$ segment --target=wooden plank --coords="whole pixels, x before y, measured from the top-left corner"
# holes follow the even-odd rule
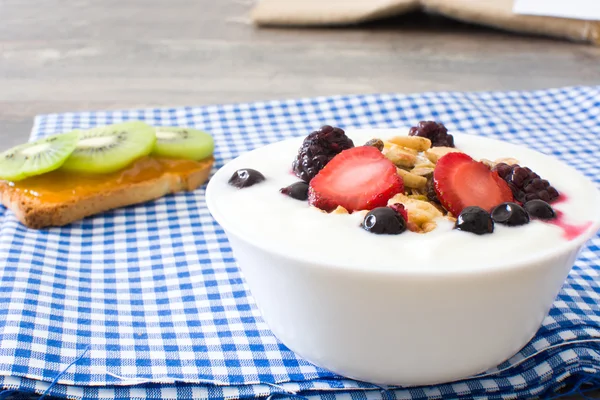
[[[250,3],[238,1],[216,2],[207,0],[137,1],[132,2],[77,0],[69,7],[60,7],[57,0],[4,0],[0,5],[3,22],[0,26],[0,121],[13,122],[31,118],[37,113],[146,106],[221,103],[336,94],[389,92],[414,92],[436,90],[484,90],[529,89],[579,84],[596,84],[600,79],[600,48],[540,38],[523,37],[435,18],[415,15],[352,29],[256,29],[244,22]],[[0,132],[0,138],[6,138],[15,132]],[[5,147],[9,140],[0,140],[0,148]]]

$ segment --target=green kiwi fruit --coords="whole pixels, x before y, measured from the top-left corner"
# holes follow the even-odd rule
[[[156,127],[156,134],[157,140],[152,153],[153,155],[163,157],[170,158],[196,160],[201,160],[209,157],[213,154],[214,148],[214,141],[211,135],[205,132],[195,129],[180,127]]]
[[[29,143],[17,146],[0,154],[0,179],[11,181],[18,181],[29,177],[43,174],[60,168],[75,149],[78,141],[77,135],[73,132],[69,132],[48,137]]]
[[[68,171],[86,173],[111,173],[125,168],[138,158],[150,154],[156,141],[154,128],[140,121],[132,121],[80,131],[77,131],[78,141],[76,148],[61,168]]]

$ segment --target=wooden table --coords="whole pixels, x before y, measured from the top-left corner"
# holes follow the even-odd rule
[[[571,85],[600,84],[600,48],[543,38],[525,37],[414,14],[382,23],[347,29],[256,29],[250,25],[247,14],[252,2],[247,0],[74,0],[65,3],[59,0],[1,0],[0,8],[0,150],[27,139],[34,115],[48,112],[164,105],[193,105],[349,93],[398,92],[402,93],[435,90],[485,90],[532,89]]]
[[[600,85],[600,48],[543,38],[519,36],[418,14],[349,29],[254,29],[246,16],[253,0],[71,0],[0,0],[0,150],[16,145],[28,137],[34,115],[41,113],[148,106],[194,105],[335,94],[453,90],[489,90],[532,89],[572,85]]]

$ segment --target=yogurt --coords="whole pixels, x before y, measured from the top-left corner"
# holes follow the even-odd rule
[[[363,217],[360,213],[348,214],[327,214],[309,206],[307,202],[299,201],[281,194],[278,190],[300,180],[291,172],[291,165],[304,137],[287,140],[263,147],[243,155],[225,165],[211,180],[209,190],[213,191],[214,204],[209,204],[214,216],[221,223],[234,228],[231,233],[288,257],[353,268],[401,269],[406,270],[436,270],[448,268],[469,270],[527,259],[535,254],[550,251],[571,239],[560,225],[534,220],[524,226],[510,227],[496,224],[494,233],[481,236],[453,229],[453,223],[445,219],[437,219],[438,227],[430,233],[416,233],[407,231],[399,235],[378,235],[367,232],[360,227]],[[552,204],[561,214],[561,220],[572,226],[582,226],[597,218],[598,191],[582,174],[552,158],[519,146],[471,135],[454,133],[456,147],[475,159],[509,157],[515,158],[549,181],[567,200]],[[263,182],[240,190],[227,184],[229,177],[239,168],[251,168],[260,171],[267,179]],[[386,139],[393,136],[406,135],[407,130],[358,130],[345,132],[359,146],[372,138]]]

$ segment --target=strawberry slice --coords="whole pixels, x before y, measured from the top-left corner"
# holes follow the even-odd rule
[[[512,192],[505,181],[495,171],[491,171],[485,164],[476,161],[464,153],[453,152],[445,155],[438,160],[433,174],[435,191],[444,208],[457,217],[466,206],[478,206],[488,211],[494,207],[504,202],[510,202],[514,201]]]
[[[397,174],[395,165],[384,156],[377,148],[370,146],[360,146],[343,151],[335,156],[310,182],[309,193],[309,203],[314,206],[326,211],[332,211],[338,206],[342,206],[350,212],[361,210],[369,210],[387,205],[387,201],[397,193],[403,192],[404,188],[402,178]]]

